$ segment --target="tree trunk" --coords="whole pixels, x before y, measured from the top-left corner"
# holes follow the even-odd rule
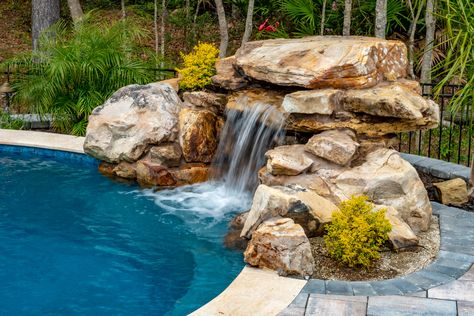
[[[74,23],[75,23],[80,20],[83,16],[83,11],[80,4],[79,0],[67,0],[69,9],[70,11],[71,17]]]
[[[41,32],[51,26],[59,20],[60,16],[60,7],[59,0],[32,0],[32,42],[33,50],[37,50],[39,47],[39,40]]]
[[[387,0],[377,0],[376,3],[376,7],[375,28],[375,37],[381,38],[385,38],[385,34],[387,21]]]
[[[408,69],[409,75],[411,79],[415,80],[416,78],[414,71],[414,44],[415,40],[416,26],[422,11],[423,7],[422,3],[419,3],[416,14],[415,13],[415,9],[411,0],[408,0],[409,10],[410,8],[411,20],[412,20],[409,29],[409,39],[407,44],[408,52],[409,67]]]
[[[226,56],[228,44],[228,32],[227,23],[225,15],[225,12],[222,0],[215,0],[216,8],[218,17],[220,34],[221,40],[219,50],[220,48],[219,56],[220,58],[224,58]]]
[[[254,0],[249,0],[247,14],[245,27],[245,31],[242,40],[242,45],[243,45],[249,40],[252,33],[253,25],[253,20],[254,4]]]
[[[239,17],[240,14],[239,9],[235,4],[232,4],[231,9],[231,14],[232,20],[236,21]],[[253,0],[251,1],[254,2]],[[250,1],[252,0],[248,0]]]
[[[350,36],[351,17],[352,5],[352,0],[345,0],[344,14],[343,27],[343,36]]]
[[[435,22],[434,9],[436,4],[434,0],[427,0],[426,7],[426,11],[425,18],[426,28],[425,45],[422,62],[421,74],[420,79],[421,83],[431,83],[431,74],[432,52],[434,43],[435,29]]]
[[[164,61],[163,61],[165,54],[165,28],[166,8],[166,0],[162,0],[162,5],[161,24],[161,48],[160,46],[162,58],[161,67],[162,69],[164,66]]]
[[[158,54],[159,50],[159,41],[158,22],[158,5],[157,1],[159,0],[154,0],[154,29],[155,47],[155,53]]]
[[[125,19],[126,17],[125,4],[125,0],[121,0],[121,7],[122,15],[122,19]]]
[[[320,30],[320,34],[321,36],[324,35],[325,16],[326,12],[326,8],[327,0],[323,0],[322,10],[321,21]]]

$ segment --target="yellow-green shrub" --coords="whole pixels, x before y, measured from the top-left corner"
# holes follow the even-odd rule
[[[180,84],[180,88],[186,90],[192,90],[199,89],[211,84],[211,77],[216,74],[215,65],[220,50],[212,44],[208,43],[200,43],[194,47],[191,53],[187,54],[180,53],[183,60],[183,68],[178,68],[176,69],[181,76]]]
[[[351,267],[360,266],[365,267],[369,267],[374,261],[380,257],[379,250],[382,245],[388,240],[388,234],[391,230],[391,225],[385,217],[385,209],[374,211],[374,205],[368,201],[366,196],[354,196],[347,200],[340,203],[340,210],[333,213],[332,222],[326,228],[327,234],[324,238],[330,256],[339,261]]]

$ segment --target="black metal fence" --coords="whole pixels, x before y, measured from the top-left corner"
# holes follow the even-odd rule
[[[454,112],[450,106],[450,101],[457,91],[463,87],[459,85],[448,85],[444,87],[442,92],[435,98],[433,92],[434,84],[422,84],[422,95],[433,99],[440,105],[440,123],[438,127],[427,131],[422,131],[399,134],[399,151],[402,152],[420,155],[465,165],[470,167],[471,161],[471,146],[473,142],[474,131],[473,128],[473,106],[474,100],[465,103],[459,110]]]

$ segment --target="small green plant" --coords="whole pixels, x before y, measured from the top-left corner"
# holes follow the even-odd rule
[[[183,60],[183,68],[176,68],[181,77],[180,88],[186,90],[194,90],[203,88],[211,83],[211,78],[216,72],[215,67],[215,63],[218,57],[219,51],[213,44],[207,43],[200,43],[194,47],[191,53],[187,54],[180,53]]]
[[[18,130],[23,129],[25,123],[21,120],[12,118],[9,114],[4,112],[0,109],[0,128],[3,129],[13,129]]]
[[[335,212],[332,217],[332,223],[327,226],[327,234],[324,238],[330,256],[339,261],[351,267],[370,267],[374,261],[380,257],[379,250],[382,245],[388,240],[388,234],[391,230],[391,225],[385,217],[385,209],[374,211],[374,205],[368,201],[366,196],[354,196],[347,200],[340,203],[340,211]]]

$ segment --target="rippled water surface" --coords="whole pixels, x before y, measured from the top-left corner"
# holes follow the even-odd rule
[[[77,162],[0,153],[0,315],[184,315],[205,303],[221,292],[243,268],[242,255],[225,249],[222,244],[227,225],[233,214],[248,207],[248,197],[230,195],[218,182],[158,192],[140,189],[136,186],[116,183],[100,175],[95,168]]]

